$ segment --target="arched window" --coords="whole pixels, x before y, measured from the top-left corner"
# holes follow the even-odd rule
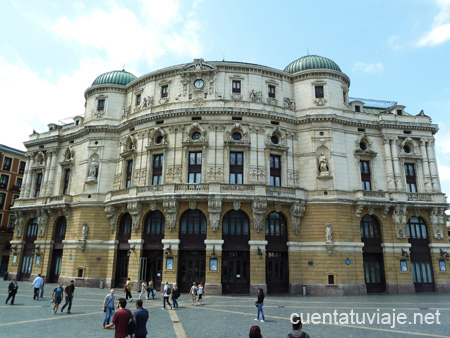
[[[360,228],[361,238],[364,239],[377,239],[381,240],[381,235],[380,226],[378,220],[374,217],[370,215],[365,215],[361,220],[360,224]]]
[[[164,237],[165,229],[165,219],[163,214],[159,210],[155,210],[155,211],[150,212],[147,216],[145,220],[145,236],[148,237]]]
[[[36,217],[34,218],[29,221],[29,222],[26,235],[26,239],[28,240],[32,240],[36,239],[37,235],[38,226]]]
[[[417,217],[413,216],[408,220],[407,233],[408,239],[426,239],[428,238],[426,225],[422,218]]]
[[[187,236],[192,237],[190,236],[201,237],[206,237],[206,218],[204,214],[199,210],[189,210],[184,213],[181,218],[180,234],[183,236]]]
[[[61,241],[65,239],[66,229],[66,218],[64,217],[60,217],[57,222],[56,225],[54,236],[54,240],[59,240]]]
[[[249,220],[247,215],[243,212],[239,210],[233,210],[226,213],[223,219],[223,236],[240,236],[249,237]]]
[[[280,213],[276,212],[271,212],[266,218],[265,227],[265,231],[266,237],[274,237],[280,239],[287,237],[286,226],[287,223],[285,219]]]
[[[122,217],[120,221],[119,232],[118,237],[119,235],[119,239],[125,239],[123,240],[130,239],[131,235],[131,231],[132,219],[129,213],[125,213]]]

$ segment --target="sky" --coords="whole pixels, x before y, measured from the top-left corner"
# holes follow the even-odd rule
[[[324,56],[334,60],[351,79],[350,97],[396,101],[405,107],[406,112],[416,116],[422,109],[440,129],[436,136],[436,152],[443,193],[450,194],[450,69],[450,0],[346,0],[296,1],[240,0],[217,1],[209,0],[156,0],[100,1],[1,0],[0,8],[0,143],[22,150],[32,131],[45,132],[48,124],[69,121],[71,117],[84,114],[84,92],[98,75],[113,70],[124,69],[139,76],[164,67],[191,62],[195,58],[202,58],[207,61],[228,60],[259,64],[282,70],[291,62],[307,54]]]

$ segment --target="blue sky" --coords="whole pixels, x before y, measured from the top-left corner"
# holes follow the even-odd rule
[[[392,0],[252,1],[173,0],[85,1],[55,1],[1,0],[0,7],[0,93],[1,102],[0,143],[21,149],[32,130],[45,131],[47,124],[84,113],[84,91],[99,74],[124,67],[138,76],[163,67],[189,62],[193,59],[242,61],[282,69],[292,61],[309,53],[324,56],[334,60],[351,79],[350,96],[395,101],[406,106],[407,113],[416,114],[423,110],[441,127],[436,137],[436,148],[443,192],[450,193],[450,66],[450,0]]]

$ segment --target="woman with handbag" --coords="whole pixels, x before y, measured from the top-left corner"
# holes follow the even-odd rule
[[[110,294],[105,297],[103,304],[103,312],[105,312],[105,318],[103,323],[103,327],[104,329],[106,325],[110,324],[110,322],[113,316],[115,310],[114,306],[115,302],[115,290],[111,288],[110,293]]]

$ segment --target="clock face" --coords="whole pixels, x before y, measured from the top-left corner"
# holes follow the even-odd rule
[[[195,88],[200,89],[204,86],[204,81],[201,79],[197,79],[196,81],[195,79],[194,86]]]

